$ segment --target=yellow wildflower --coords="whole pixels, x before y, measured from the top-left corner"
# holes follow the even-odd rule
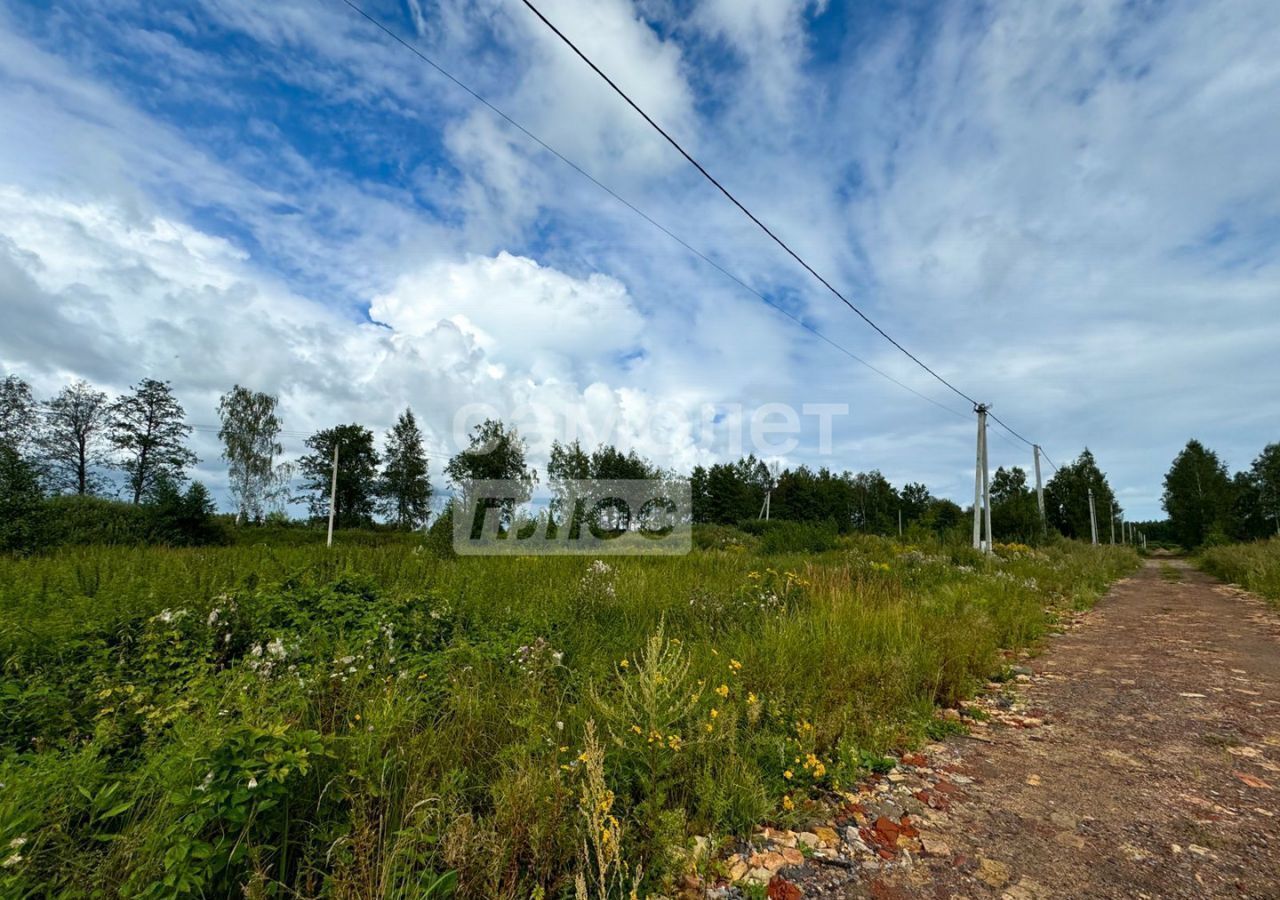
[[[710,710],[710,717],[713,719],[717,718],[719,714],[719,709],[712,707]]]
[[[791,769],[786,769],[783,774],[784,779],[791,780],[793,777],[793,773]]]
[[[619,662],[619,667],[625,669],[629,667],[629,660],[625,658]]]
[[[727,698],[729,693],[729,689],[727,685],[723,683],[715,689],[715,693],[719,695],[722,698]]]
[[[790,795],[786,795],[783,797],[782,804],[784,810],[791,811],[794,809],[795,805]]]
[[[748,704],[755,705],[758,701],[757,695],[753,692],[749,692],[747,699]]]

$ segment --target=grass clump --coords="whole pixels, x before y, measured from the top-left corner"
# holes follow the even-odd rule
[[[809,795],[845,785],[884,764],[885,754],[936,733],[934,710],[969,696],[1000,665],[999,649],[1024,647],[1045,633],[1049,609],[1085,605],[1137,562],[1130,551],[1065,543],[1044,549],[1003,548],[993,557],[864,537],[839,537],[825,552],[763,552],[768,534],[737,541],[722,533],[710,548],[679,558],[454,558],[419,540],[339,542],[333,549],[285,539],[211,548],[69,547],[47,556],[0,561],[0,896],[514,897],[645,893],[671,884],[692,834],[746,835],[760,822],[798,823]]]
[[[1210,547],[1204,550],[1199,557],[1200,566],[1210,574],[1260,594],[1275,603],[1280,603],[1280,536],[1269,540],[1245,544],[1236,544]]]

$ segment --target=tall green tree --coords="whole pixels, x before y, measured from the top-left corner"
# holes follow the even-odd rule
[[[87,382],[80,380],[68,386],[48,402],[43,429],[40,434],[40,452],[53,488],[82,495],[97,493],[103,486],[102,469],[108,461],[106,435],[110,420],[110,407],[105,393],[93,389]]]
[[[335,446],[338,452],[337,487],[335,498],[335,528],[365,527],[372,524],[378,493],[378,467],[380,459],[375,447],[373,431],[357,424],[345,424],[316,432],[305,441],[312,452],[298,460],[302,492],[296,499],[307,502],[312,516],[321,519],[328,515]]]
[[[1038,542],[1041,532],[1039,513],[1034,491],[1027,485],[1027,472],[1020,467],[1005,468],[1001,467],[996,470],[991,482],[992,520],[993,531],[999,540],[1033,543]]]
[[[1280,536],[1280,443],[1272,443],[1267,445],[1252,463],[1249,472],[1250,480],[1258,494],[1258,504],[1261,518],[1270,525],[1269,530]]]
[[[30,552],[38,549],[42,542],[44,518],[44,502],[38,473],[34,465],[22,457],[14,446],[0,441],[0,552]]]
[[[852,527],[863,532],[885,535],[896,534],[900,501],[898,493],[887,479],[877,470],[853,476],[851,516]]]
[[[399,527],[406,530],[414,530],[425,525],[429,516],[432,491],[428,473],[429,463],[423,447],[423,436],[411,409],[406,408],[386,436],[383,455],[384,467],[379,486],[383,513]]]
[[[556,527],[569,527],[571,536],[577,537],[581,518],[585,513],[584,505],[588,498],[579,497],[574,491],[573,482],[583,482],[592,477],[591,456],[583,449],[579,440],[575,439],[571,444],[553,440],[546,472],[552,495],[550,503],[550,515]],[[575,508],[569,508],[572,502]]]
[[[537,481],[537,473],[527,465],[527,444],[514,427],[509,429],[499,420],[489,419],[474,428],[469,441],[469,446],[451,458],[445,468],[446,476],[457,491],[465,493],[467,482],[478,480],[503,480],[512,482],[519,487],[517,499],[527,502]]]
[[[1115,502],[1115,495],[1104,473],[1100,470],[1092,453],[1086,448],[1075,461],[1061,466],[1045,486],[1046,514],[1050,525],[1067,537],[1087,541],[1091,540],[1089,501],[1089,489],[1093,491],[1097,516],[1099,542],[1108,541],[1110,536],[1108,521],[1109,510],[1119,514],[1121,510]]]
[[[283,451],[279,438],[282,426],[277,410],[278,400],[275,396],[236,385],[219,399],[218,412],[221,424],[219,434],[223,447],[222,457],[228,464],[229,488],[237,508],[237,521],[262,521],[269,504],[285,492],[290,471],[288,466],[277,465],[276,459]]]
[[[120,396],[110,407],[109,440],[120,456],[117,465],[125,473],[127,490],[134,504],[140,503],[158,479],[164,478],[175,483],[186,481],[185,469],[198,463],[197,456],[185,444],[192,430],[185,422],[185,411],[173,393],[169,383],[147,378],[132,388],[131,393]]]
[[[1226,535],[1230,528],[1230,515],[1233,499],[1231,480],[1225,464],[1215,453],[1193,438],[1175,458],[1164,479],[1163,507],[1168,515],[1172,532],[1179,544],[1189,549],[1201,546],[1211,534]]]
[[[527,465],[527,444],[514,427],[509,429],[500,420],[488,419],[473,429],[468,446],[449,460],[445,472],[455,492],[455,500],[461,500],[466,508],[469,498],[470,482],[488,480],[507,482],[511,497],[505,500],[485,504],[485,508],[499,508],[502,525],[509,525],[514,521],[517,504],[524,503],[531,499],[538,473]],[[478,535],[481,513],[475,509],[475,518],[472,523],[472,535]]]
[[[933,498],[928,488],[923,483],[906,483],[900,493],[900,504],[903,515],[904,523],[911,523],[921,521],[929,508]]]
[[[8,445],[21,455],[29,455],[37,444],[40,419],[30,385],[16,375],[9,374],[0,383],[0,445]]]

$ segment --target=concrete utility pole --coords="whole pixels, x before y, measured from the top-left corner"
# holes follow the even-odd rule
[[[335,517],[336,507],[336,491],[338,474],[339,446],[335,440],[331,487],[330,510],[329,509],[328,529],[327,548],[332,546]]]
[[[987,434],[986,425],[988,406],[984,404],[976,404],[975,409],[978,421],[975,478],[975,492],[973,538],[974,549],[981,549],[991,552],[992,546],[990,495],[990,487],[988,473]],[[985,523],[986,535],[983,541],[983,527]]]
[[[1098,535],[1094,495],[1091,486],[1088,490],[1088,501],[1091,525],[1091,541],[1095,546],[1098,542]]]
[[[898,534],[899,538],[902,538],[903,534],[902,511],[900,507],[898,510]]]
[[[769,474],[769,482],[761,512],[758,518],[768,521],[770,519],[771,505],[771,492],[777,485],[779,467],[776,461],[767,470]]]
[[[1043,490],[1043,485],[1041,471],[1041,452],[1039,444],[1033,445],[1034,457],[1034,471],[1036,482],[1036,491],[1039,513],[1041,520],[1042,526],[1047,526],[1046,511]]]

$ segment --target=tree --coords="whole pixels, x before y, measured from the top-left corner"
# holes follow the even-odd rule
[[[424,526],[429,516],[432,491],[428,474],[428,460],[422,446],[423,437],[411,409],[406,408],[386,437],[384,448],[384,468],[379,486],[383,511],[399,528],[413,530]]]
[[[517,499],[522,502],[528,500],[537,481],[537,473],[526,464],[527,446],[515,428],[508,429],[500,420],[489,419],[474,428],[468,447],[451,458],[445,470],[451,484],[458,490],[465,493],[467,482],[482,480],[500,480],[513,482],[518,486]]]
[[[0,445],[10,446],[21,455],[28,455],[36,446],[39,427],[39,416],[30,386],[16,375],[7,375],[0,384]]]
[[[277,413],[278,399],[273,395],[252,391],[237,384],[219,399],[218,412],[221,424],[219,435],[224,447],[222,457],[229,465],[229,489],[236,503],[238,521],[261,521],[264,517],[267,505],[285,492],[291,469],[287,464],[277,465],[275,460],[283,451],[279,438],[282,423]]]
[[[1019,466],[1008,469],[999,466],[994,475],[991,484],[992,518],[993,532],[1004,540],[1031,543],[1037,542],[1041,533],[1040,515],[1034,491],[1027,485],[1027,472]]]
[[[15,447],[8,443],[0,442],[0,552],[28,552],[38,549],[42,539],[44,506],[39,477],[34,466],[20,455]]]
[[[158,479],[165,478],[177,484],[186,480],[185,469],[198,463],[197,456],[184,445],[192,429],[184,423],[185,413],[168,384],[148,377],[132,388],[132,393],[120,396],[110,407],[110,439],[112,446],[123,455],[117,466],[126,474],[126,487],[135,505],[140,503]]]
[[[900,493],[900,501],[904,522],[909,523],[920,521],[928,510],[933,499],[927,487],[921,483],[906,483]]]
[[[70,385],[49,401],[40,442],[41,453],[54,486],[83,496],[97,492],[101,486],[100,468],[107,462],[104,439],[110,411],[105,393],[95,390],[87,383],[81,380]]]
[[[1262,519],[1269,522],[1273,532],[1280,536],[1280,442],[1267,445],[1252,464],[1249,473],[1250,480],[1258,494],[1258,503]]]
[[[1226,534],[1229,529],[1229,516],[1232,504],[1232,487],[1226,466],[1215,453],[1193,438],[1176,457],[1164,479],[1163,506],[1169,517],[1171,530],[1178,543],[1189,549],[1200,546],[1212,534]]]
[[[471,482],[486,480],[507,482],[510,496],[506,501],[486,502],[485,508],[501,508],[500,520],[503,525],[509,525],[514,519],[516,504],[528,502],[537,481],[537,472],[529,468],[526,462],[527,446],[515,428],[508,429],[500,420],[488,419],[474,428],[468,447],[450,459],[445,470],[451,484],[456,492],[455,499],[461,498],[466,509]],[[472,534],[477,536],[481,517],[477,515],[472,524]]]
[[[852,479],[851,525],[859,531],[884,535],[896,533],[900,500],[898,493],[877,469],[867,473],[860,473]]]
[[[346,424],[318,431],[306,440],[306,444],[313,452],[298,460],[303,492],[297,499],[308,502],[312,517],[323,518],[328,513],[334,452],[336,446],[339,456],[335,502],[335,527],[342,528],[367,526],[372,524],[378,489],[378,472],[379,456],[375,448],[373,432],[357,424]]]
[[[1091,540],[1089,501],[1089,490],[1093,490],[1100,542],[1110,539],[1107,518],[1109,509],[1117,514],[1122,510],[1115,504],[1115,497],[1104,473],[1100,470],[1092,453],[1086,448],[1076,460],[1061,467],[1045,486],[1046,513],[1049,523],[1067,537],[1087,541]]]
[[[701,467],[694,469],[692,484],[695,521],[722,524],[731,524],[758,517],[762,507],[765,493],[769,488],[772,476],[764,462],[752,454],[733,463],[714,464],[709,470]]]
[[[591,458],[582,448],[578,439],[571,444],[564,444],[557,440],[552,443],[546,475],[552,492],[549,512],[555,527],[569,526],[571,536],[576,538],[580,525],[580,518],[576,495],[571,487],[571,482],[582,482],[592,477]],[[575,503],[575,509],[567,508],[572,499]]]

